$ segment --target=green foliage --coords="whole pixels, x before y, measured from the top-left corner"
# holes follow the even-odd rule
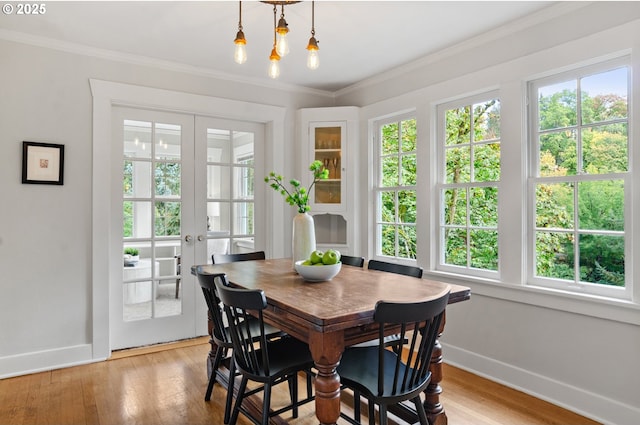
[[[124,250],[124,254],[135,256],[139,255],[139,251],[137,248],[131,247],[126,247]]]
[[[272,172],[268,176],[264,178],[265,182],[270,184],[271,187],[285,197],[285,200],[289,205],[297,207],[299,213],[310,211],[309,201],[309,197],[311,190],[318,180],[329,178],[329,170],[324,167],[321,161],[317,160],[310,164],[309,169],[313,174],[313,180],[308,189],[302,186],[299,180],[292,179],[288,182],[291,186],[290,190],[285,187],[283,183],[283,176]]]

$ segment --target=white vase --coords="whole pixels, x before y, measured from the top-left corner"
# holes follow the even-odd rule
[[[316,248],[314,221],[312,216],[305,212],[306,213],[298,213],[293,220],[292,245],[292,255],[294,266],[296,261],[308,259],[310,255]]]

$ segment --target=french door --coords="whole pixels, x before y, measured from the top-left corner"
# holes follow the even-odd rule
[[[211,254],[256,250],[254,206],[255,147],[261,139],[262,127],[258,124],[228,121],[190,115],[120,107],[113,107],[113,174],[122,184],[113,184],[112,203],[120,218],[117,227],[121,236],[113,242],[112,252],[120,252],[122,274],[117,274],[110,287],[110,318],[111,350],[189,338],[207,334],[206,307],[197,282],[190,272],[192,264],[211,263]]]

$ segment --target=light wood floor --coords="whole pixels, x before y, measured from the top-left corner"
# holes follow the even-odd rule
[[[203,398],[206,387],[206,358],[209,348],[206,337],[166,346],[157,346],[116,353],[109,361],[0,380],[0,425],[71,424],[169,424],[174,425],[185,424],[222,425],[225,392],[216,384],[211,402],[205,402]],[[523,425],[527,424],[590,425],[597,423],[558,407],[445,364],[442,401],[451,425]],[[293,420],[286,413],[283,418],[294,425],[317,425],[312,403],[301,408],[300,418]],[[286,399],[287,391],[285,386],[274,394],[274,404]],[[247,425],[251,423],[241,416],[238,424]],[[344,408],[349,411],[346,394]]]

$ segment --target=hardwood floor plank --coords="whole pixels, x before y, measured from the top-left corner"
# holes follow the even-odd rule
[[[103,362],[0,380],[0,424],[25,425],[56,424],[62,425],[163,424],[222,425],[226,392],[218,383],[214,387],[211,401],[204,402],[204,393],[207,385],[206,358],[209,350],[208,337],[166,345],[119,352],[116,358]],[[451,425],[596,425],[597,423],[567,410],[445,364],[442,401]],[[314,403],[300,407],[299,417],[292,420],[290,412],[283,414],[278,422],[294,425],[316,425]],[[288,400],[287,385],[276,387],[273,396],[273,406],[284,405]],[[343,395],[343,409],[350,412],[353,401],[346,391]],[[250,421],[241,415],[238,421],[238,425],[251,425]],[[302,396],[306,389],[301,377],[300,391]],[[341,419],[338,424],[347,424]]]

